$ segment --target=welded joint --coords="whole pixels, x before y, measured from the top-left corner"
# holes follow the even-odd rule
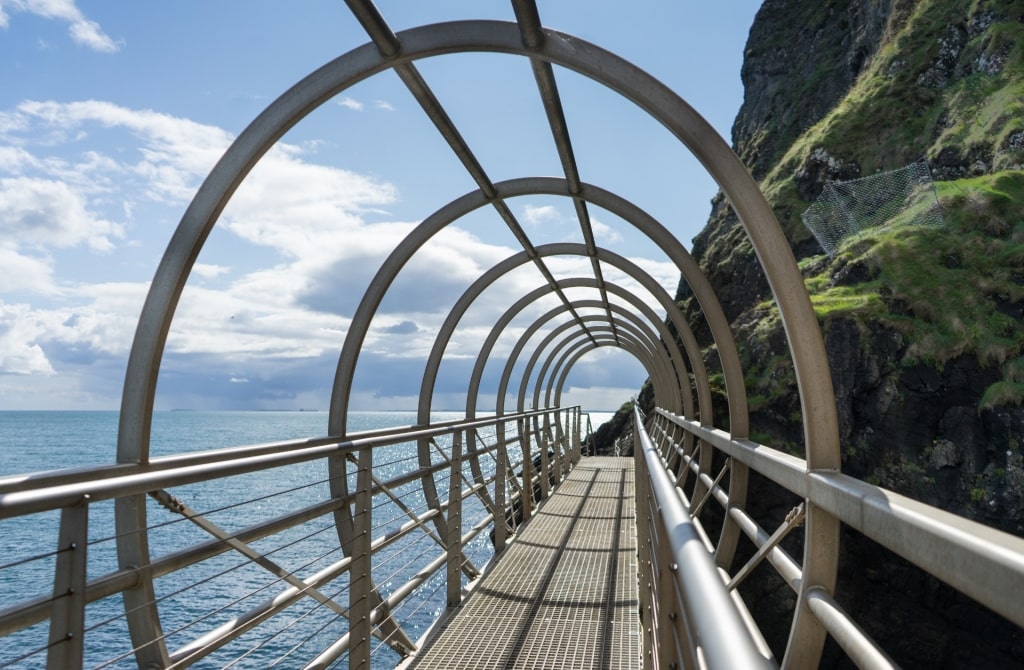
[[[517,22],[520,28],[524,46],[529,49],[539,49],[544,44],[544,38],[541,22],[536,4],[533,0],[513,0],[513,7]]]

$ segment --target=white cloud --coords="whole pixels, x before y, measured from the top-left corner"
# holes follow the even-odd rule
[[[359,101],[349,97],[344,97],[337,101],[338,105],[354,111],[362,111],[364,108],[364,104]]]
[[[591,216],[590,219],[591,227],[596,240],[605,244],[613,244],[621,242],[623,239],[619,233],[606,224]]]
[[[33,375],[61,374],[93,356],[108,364],[127,355],[146,289],[145,282],[79,283],[77,269],[61,267],[71,253],[51,251],[79,246],[116,252],[112,262],[123,262],[134,243],[158,255],[174,221],[233,138],[226,130],[148,110],[132,110],[104,101],[60,102],[25,102],[12,111],[0,113],[0,195],[0,265],[18,270],[0,279],[0,292],[33,291],[54,301],[49,307],[23,306],[0,319],[0,372]],[[224,211],[216,234],[222,256],[205,249],[176,312],[165,351],[181,376],[202,374],[251,397],[278,382],[280,370],[336,359],[355,306],[380,263],[411,230],[413,222],[375,221],[400,194],[392,184],[337,167],[310,162],[316,142],[300,145],[280,143],[253,169]],[[377,385],[382,368],[368,367],[401,360],[387,371],[405,370],[410,357],[425,355],[450,306],[481,273],[517,250],[487,243],[465,230],[450,226],[424,247],[399,275],[368,335],[361,375]],[[488,289],[464,318],[449,350],[454,359],[473,358],[496,317],[518,298],[544,281],[529,263]],[[584,258],[544,259],[557,277],[590,274],[590,262]],[[554,206],[526,208],[523,221],[568,223]],[[673,266],[636,259],[674,287],[679,273]],[[17,386],[0,377],[0,398]],[[313,382],[294,381],[295,393],[308,392]],[[606,240],[612,233],[595,220],[595,234]],[[202,283],[214,278],[225,278],[214,291]],[[195,398],[215,390],[189,387]],[[395,396],[381,387],[379,399]],[[141,240],[122,241],[127,231]]]
[[[123,44],[107,36],[98,23],[85,17],[76,5],[74,0],[5,0],[0,7],[0,28],[8,28],[10,23],[9,15],[5,13],[4,9],[31,13],[45,18],[67,22],[69,26],[69,34],[74,42],[96,51],[111,53],[118,51]]]
[[[196,262],[193,267],[193,272],[203,278],[208,279],[212,279],[228,273],[230,272],[230,268],[226,266],[211,264],[200,263]]]
[[[382,100],[375,100],[374,104],[376,108],[384,111],[393,112],[397,109],[390,103],[386,101]]]
[[[28,375],[35,374],[53,375],[55,371],[37,341],[42,336],[46,333],[47,324],[34,317],[31,308],[26,305],[7,305],[0,301],[0,374]]]
[[[105,219],[89,210],[81,194],[75,192],[65,182],[24,177],[0,179],[0,230],[8,242],[44,247],[69,247],[84,243],[96,251],[109,251],[114,247],[111,238],[123,237],[123,226]]]
[[[41,166],[41,162],[34,156],[23,148],[14,146],[4,146],[0,145],[0,170],[12,175],[20,175],[25,170],[31,168],[37,168]]]
[[[122,47],[120,43],[113,40],[103,32],[103,31],[97,22],[83,18],[72,23],[69,29],[73,41],[81,45],[97,51],[110,53],[118,51]]]
[[[561,223],[561,216],[556,208],[549,205],[543,206],[525,205],[523,212],[523,218],[526,223],[530,225],[537,226],[546,223]]]
[[[18,291],[30,291],[41,294],[52,294],[57,292],[53,275],[52,261],[48,258],[36,258],[20,253],[13,249],[5,248],[0,244],[0,267],[4,269],[0,273],[0,294]]]

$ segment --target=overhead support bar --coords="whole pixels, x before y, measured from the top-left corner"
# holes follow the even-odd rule
[[[609,322],[613,323],[608,297],[600,264],[597,258],[597,248],[586,202],[581,196],[582,184],[569,133],[560,96],[552,67],[549,63],[531,55],[530,61],[532,69],[570,192],[594,274]],[[535,3],[531,0],[514,0],[513,4],[525,46],[529,49],[543,45],[543,34],[539,14]],[[618,343],[618,334],[613,325],[613,335]]]
[[[569,305],[569,299],[558,289],[554,276],[540,258],[524,229],[505,202],[499,196],[493,183],[448,114],[413,63],[402,62],[393,64],[392,68],[403,82],[453,151],[488,200],[563,304]],[[401,43],[369,0],[345,0],[383,56],[390,58],[401,52]],[[582,325],[576,312],[570,308],[574,318]]]

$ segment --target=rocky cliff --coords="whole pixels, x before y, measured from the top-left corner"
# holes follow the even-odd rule
[[[1010,0],[766,0],[751,29],[742,72],[746,98],[733,126],[733,147],[759,180],[800,262],[825,338],[837,398],[844,472],[1012,533],[1024,534],[1024,71],[1024,4]],[[1020,667],[1024,662],[1024,634],[866,541],[845,537],[839,599],[904,667]],[[715,197],[709,222],[692,249],[719,295],[742,352],[755,440],[802,455],[800,410],[783,332],[757,261],[726,199]],[[800,219],[828,180],[849,180],[899,168],[923,158],[930,166],[946,223],[935,228],[892,224],[867,230],[846,241],[833,256],[826,255]],[[763,620],[786,610],[787,588],[768,582],[745,594]],[[709,339],[686,285],[676,298],[700,338]],[[789,509],[768,489],[754,485],[751,507]],[[785,646],[785,630],[774,631],[773,647]],[[834,648],[826,662],[843,664]]]
[[[743,75],[747,93],[733,130],[735,147],[761,181],[801,263],[825,336],[838,399],[846,471],[1011,532],[1024,534],[1024,476],[1020,445],[1024,430],[1024,171],[1024,5],[1010,1],[892,0],[807,1],[769,0],[759,12],[749,37]],[[695,253],[722,295],[743,347],[755,417],[766,434],[800,449],[790,372],[778,357],[787,353],[764,281],[750,250],[725,201],[718,198],[708,226],[695,241]],[[827,180],[844,180],[898,168],[923,157],[929,160],[946,223],[940,227],[887,226],[860,233],[829,258],[799,219]],[[678,299],[690,307],[684,286]]]

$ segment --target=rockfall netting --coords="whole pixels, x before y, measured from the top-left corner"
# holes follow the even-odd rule
[[[804,224],[811,232],[828,255],[835,255],[843,241],[871,228],[887,225],[943,225],[943,216],[927,161],[922,160],[902,168],[848,181],[828,181],[817,199],[801,216]]]

